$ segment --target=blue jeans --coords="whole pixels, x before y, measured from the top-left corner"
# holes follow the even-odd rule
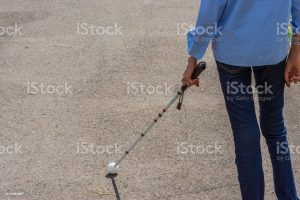
[[[292,168],[290,152],[289,153],[287,138],[287,131],[284,124],[283,112],[284,102],[284,78],[285,60],[276,65],[255,67],[241,67],[224,64],[217,61],[218,70],[222,89],[225,98],[226,106],[229,116],[233,133],[234,139],[236,159],[235,160],[238,172],[238,177],[243,200],[264,200],[264,174],[263,170],[260,143],[260,132],[265,137],[273,168],[273,176],[275,188],[275,192],[278,200],[298,200]],[[254,91],[257,95],[260,109],[259,126],[256,116],[254,102]],[[251,87],[251,79],[253,71],[256,83],[255,87]]]

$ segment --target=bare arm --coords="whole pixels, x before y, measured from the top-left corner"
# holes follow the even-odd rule
[[[294,35],[292,39],[292,44],[287,61],[285,72],[285,80],[288,86],[290,86],[290,83],[296,83],[300,81],[300,0],[293,0],[292,7],[292,19],[293,33]]]

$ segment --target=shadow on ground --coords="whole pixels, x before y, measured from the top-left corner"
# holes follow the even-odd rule
[[[121,200],[120,193],[119,193],[117,185],[115,179],[117,176],[118,175],[113,175],[107,174],[105,177],[109,179],[111,179],[111,180],[113,187],[116,199],[117,200]]]

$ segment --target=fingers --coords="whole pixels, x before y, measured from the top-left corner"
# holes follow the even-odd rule
[[[194,80],[190,78],[185,77],[181,80],[183,84],[184,85],[188,85],[186,86],[190,87],[193,85],[197,85],[195,86],[199,87],[199,79],[194,79]]]
[[[185,85],[189,87],[193,85],[199,86],[199,79],[194,79],[194,80],[190,77],[192,77],[192,74],[196,66],[197,62],[195,62],[189,61],[185,71],[183,74],[183,77],[181,81],[183,85]]]
[[[185,75],[182,79],[182,81],[183,85],[187,85],[189,87],[193,85],[193,80],[190,78],[186,76]]]
[[[182,81],[183,85],[187,85],[189,87],[193,84],[193,80],[191,79],[192,73],[192,71],[188,69],[187,68],[183,75],[183,77],[181,81]]]
[[[199,87],[200,83],[199,85],[200,81],[200,79],[198,78],[199,79],[194,79],[193,82],[194,85],[196,85],[196,87]]]
[[[296,83],[300,82],[300,74],[299,67],[298,67],[294,65],[289,62],[287,62],[285,70],[285,75],[284,75],[285,77],[284,78],[287,86],[288,86],[289,88],[291,83],[298,84]]]
[[[293,82],[297,84],[298,81],[299,83],[300,79],[300,67],[298,66],[299,67],[295,67],[293,71],[292,69],[292,75],[291,80],[292,78]]]
[[[286,65],[284,77],[286,83],[289,88],[289,84],[291,83],[290,79],[290,75],[292,66],[288,61],[286,64]]]
[[[292,80],[290,81],[296,84],[299,82],[300,82],[300,75],[295,75],[297,76],[292,76],[290,79]]]

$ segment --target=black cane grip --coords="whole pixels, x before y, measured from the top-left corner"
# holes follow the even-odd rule
[[[202,62],[198,63],[192,74],[191,79],[193,79],[193,80],[198,78],[201,73],[206,69],[206,62]],[[187,89],[188,88],[187,85],[183,85],[181,89],[183,91]]]
[[[200,62],[196,67],[193,72],[191,78],[192,79],[197,79],[202,72],[206,69],[206,63],[204,62]]]

